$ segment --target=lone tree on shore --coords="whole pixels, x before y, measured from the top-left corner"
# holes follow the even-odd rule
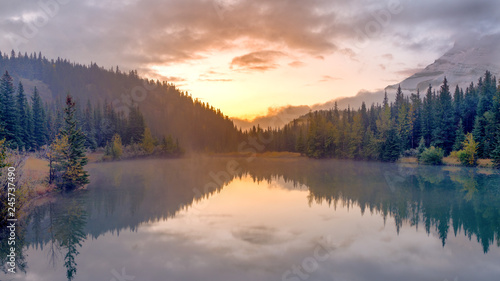
[[[56,181],[59,186],[66,190],[71,190],[89,183],[88,174],[83,168],[87,164],[88,160],[85,154],[85,144],[86,138],[85,136],[77,125],[77,121],[75,117],[75,103],[69,94],[66,98],[66,104],[64,120],[64,125],[55,141],[51,146],[51,153],[50,158],[55,162],[51,169],[52,170],[51,175]]]

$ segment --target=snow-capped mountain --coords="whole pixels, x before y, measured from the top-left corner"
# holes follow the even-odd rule
[[[464,89],[472,82],[476,85],[479,78],[488,70],[494,75],[500,78],[500,34],[495,34],[472,39],[472,37],[455,42],[454,46],[443,55],[425,68],[400,82],[386,87],[389,100],[394,100],[397,87],[400,85],[405,94],[416,92],[417,88],[424,94],[430,83],[436,91],[443,82],[445,75],[449,83],[450,87],[453,90],[456,85]],[[360,107],[363,101],[369,106],[373,103],[382,103],[385,91],[381,90],[376,92],[361,91],[356,96],[339,98],[323,103],[310,106],[289,106],[278,109],[270,110],[268,115],[259,117],[252,121],[242,120],[235,118],[233,120],[237,126],[246,129],[258,124],[262,127],[274,126],[278,125],[281,126],[304,114],[312,110],[317,110],[332,109],[336,101],[340,109],[350,107],[356,109]],[[270,122],[269,120],[276,120],[280,120],[279,124]]]
[[[500,75],[500,34],[496,34],[482,37],[476,40],[461,40],[455,43],[454,46],[441,57],[421,71],[407,78],[400,83],[402,89],[408,91],[414,91],[418,88],[421,92],[426,90],[430,84],[437,89],[442,83],[445,75],[451,87],[455,87],[457,84],[464,89],[472,82],[476,83],[481,76],[488,70],[494,75]],[[387,86],[387,90],[398,88],[398,84]]]

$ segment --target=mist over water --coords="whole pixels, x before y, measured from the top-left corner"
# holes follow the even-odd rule
[[[89,166],[92,179],[87,189],[60,196],[35,208],[24,225],[23,238],[26,273],[17,273],[15,280],[118,280],[120,276],[125,280],[456,280],[494,280],[498,274],[500,219],[500,176],[485,170],[347,161],[295,159],[265,159],[193,157],[173,160],[141,160],[94,164]]]

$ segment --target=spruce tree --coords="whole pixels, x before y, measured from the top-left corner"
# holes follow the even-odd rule
[[[35,146],[37,149],[41,147],[46,144],[46,123],[44,110],[41,98],[36,87],[35,86],[32,98],[32,104],[33,134],[33,138]]]
[[[454,121],[455,117],[454,110],[448,84],[446,77],[445,77],[439,93],[438,100],[436,107],[436,125],[433,131],[433,142],[432,144],[443,149],[446,155],[451,152],[455,139],[455,130],[456,130]]]
[[[17,148],[22,147],[22,143],[19,134],[20,129],[18,122],[18,110],[14,96],[14,91],[13,80],[7,71],[2,77],[0,83],[0,93],[2,97],[0,106],[1,108],[1,116],[3,131],[2,133],[6,140],[8,145],[12,148]]]
[[[410,127],[412,128],[411,135],[411,148],[416,148],[420,139],[422,135],[422,125],[423,121],[422,120],[422,102],[421,102],[419,90],[417,88],[417,94],[411,94],[410,100],[411,98],[410,110],[409,115],[410,113]]]
[[[435,116],[434,105],[435,103],[431,85],[429,85],[426,95],[424,98],[423,105],[422,131],[424,138],[426,142],[426,146],[430,146],[433,139],[432,134],[434,130],[435,125],[435,121],[434,114]]]
[[[400,156],[401,152],[401,140],[399,135],[396,129],[394,128],[390,128],[387,132],[386,138],[385,141],[381,144],[380,155],[380,160],[386,162],[394,162],[398,160]]]
[[[463,143],[465,140],[466,136],[464,132],[463,124],[461,119],[460,119],[455,135],[456,135],[455,140],[455,142],[453,146],[453,151],[459,151],[462,147]]]
[[[64,159],[62,162],[62,187],[67,190],[70,190],[89,183],[88,174],[84,169],[84,167],[88,161],[85,152],[85,136],[78,126],[75,114],[75,103],[69,94],[66,99],[66,107],[64,111],[64,125],[60,133],[61,138],[66,138],[68,144],[64,154]]]
[[[457,124],[462,117],[463,98],[464,99],[463,93],[457,84],[453,97],[453,103],[455,114],[455,124],[456,122]]]
[[[132,107],[130,110],[128,121],[128,127],[126,141],[125,143],[128,144],[135,143],[141,143],[144,135],[145,127],[145,123],[144,118],[138,107]]]
[[[17,123],[19,124],[19,136],[21,140],[23,148],[27,151],[31,146],[31,138],[30,123],[30,119],[29,121],[30,115],[29,108],[26,96],[24,92],[24,88],[22,83],[20,81],[18,88],[18,93],[16,97],[16,104],[18,111],[18,119]]]
[[[85,145],[93,150],[97,149],[97,144],[95,136],[96,135],[95,130],[94,124],[92,107],[90,101],[91,100],[88,100],[87,105],[84,112],[84,118],[83,122],[84,126],[84,132],[86,136],[86,141]]]
[[[491,156],[492,159],[495,167],[498,168],[500,168],[500,125],[498,128],[496,140],[496,146],[494,150],[492,151]]]
[[[302,156],[305,152],[305,145],[303,133],[302,128],[300,128],[299,133],[299,135],[296,144],[296,148],[295,146],[296,151],[300,153]]]

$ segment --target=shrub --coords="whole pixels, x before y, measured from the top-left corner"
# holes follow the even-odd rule
[[[420,163],[434,165],[440,165],[442,164],[442,160],[444,156],[444,152],[441,148],[437,148],[433,146],[430,146],[432,147],[426,149],[420,154],[419,161]]]
[[[477,166],[477,155],[478,143],[474,141],[473,135],[469,133],[470,134],[467,134],[466,138],[463,143],[463,149],[459,151],[458,151],[457,155],[460,162],[464,165],[469,167],[473,167]]]
[[[408,149],[403,152],[403,157],[418,157],[419,153],[417,149]]]
[[[458,154],[460,153],[457,151],[452,151],[449,156],[451,158],[459,159]]]
[[[419,146],[417,148],[417,157],[421,157],[420,156],[424,151],[426,149],[424,137],[421,137],[420,141],[419,142]]]
[[[107,144],[105,151],[105,156],[109,156],[102,159],[104,160],[108,159],[108,157],[112,158],[113,160],[118,159],[122,156],[123,151],[122,147],[122,143],[120,135],[116,134],[115,134],[112,139],[110,143]]]

